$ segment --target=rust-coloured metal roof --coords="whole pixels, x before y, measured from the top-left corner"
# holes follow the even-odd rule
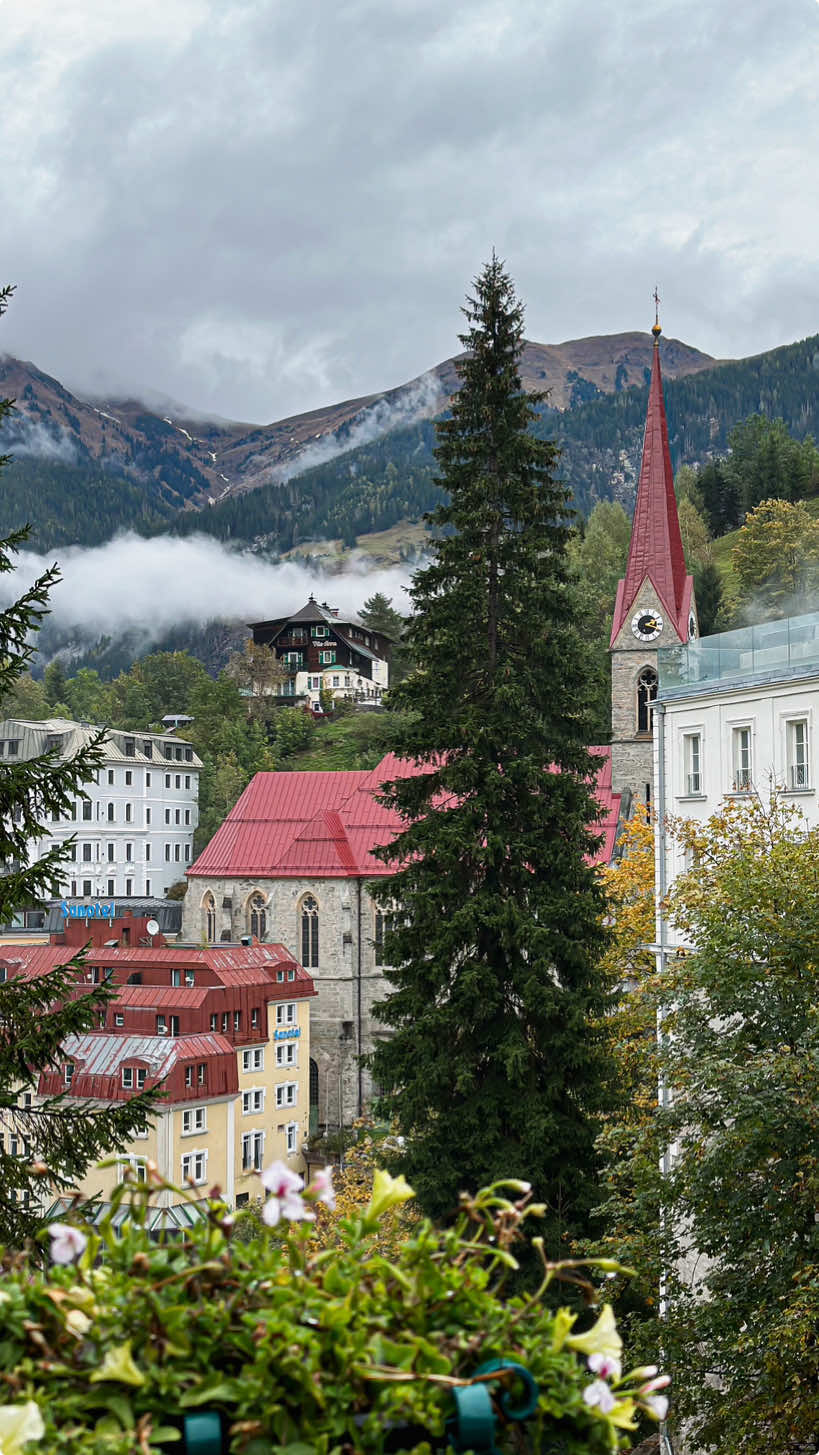
[[[390,866],[373,857],[372,849],[391,843],[403,825],[398,815],[377,800],[383,783],[431,770],[431,765],[417,764],[388,754],[372,771],[261,773],[255,776],[219,830],[187,873],[192,876],[278,878],[295,877],[329,878],[386,876],[393,871]],[[605,839],[595,861],[611,858],[620,808],[620,794],[611,794],[611,765],[609,748],[594,748],[590,750],[604,759],[596,787],[603,814],[600,827]],[[614,829],[605,827],[614,814]]]
[[[656,330],[640,475],[631,534],[626,576],[619,582],[611,635],[613,645],[646,579],[650,580],[681,640],[688,640],[687,621],[691,595],[691,578],[687,575],[677,509],[669,447],[659,353],[659,329]]]

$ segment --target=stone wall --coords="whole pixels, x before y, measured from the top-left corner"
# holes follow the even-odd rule
[[[359,1055],[368,1053],[381,1028],[371,1008],[385,993],[387,986],[382,969],[376,966],[374,948],[374,907],[365,881],[355,878],[226,879],[190,876],[183,912],[182,939],[201,944],[207,927],[203,900],[212,892],[216,906],[216,944],[223,939],[237,941],[250,932],[250,899],[260,893],[265,901],[266,923],[264,941],[282,944],[302,964],[300,908],[305,897],[311,895],[319,906],[319,966],[304,965],[314,980],[318,996],[310,1002],[311,1055],[319,1071],[319,1124],[332,1127],[339,1125],[339,1108],[343,1122],[348,1124],[368,1106],[373,1089],[369,1071],[359,1066]]]

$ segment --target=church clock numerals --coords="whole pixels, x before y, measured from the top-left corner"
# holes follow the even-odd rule
[[[637,612],[632,619],[631,628],[635,637],[642,642],[649,642],[655,640],[661,633],[663,629],[663,618],[658,612],[646,609]]]

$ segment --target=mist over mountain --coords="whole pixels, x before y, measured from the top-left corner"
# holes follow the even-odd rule
[[[34,365],[0,358],[0,394],[15,397],[18,407],[3,431],[2,446],[13,458],[0,489],[0,533],[31,523],[32,568],[57,554],[66,576],[41,646],[81,656],[97,641],[102,659],[190,638],[216,620],[241,623],[290,608],[313,590],[338,595],[339,569],[346,569],[343,605],[356,609],[373,590],[400,591],[423,544],[422,516],[440,500],[434,457],[435,418],[445,410],[458,382],[454,358],[399,388],[263,425],[199,418],[191,408],[164,415],[135,400],[80,400]],[[598,500],[617,498],[630,510],[636,488],[653,340],[649,334],[635,333],[524,347],[523,387],[545,393],[534,429],[560,443],[562,473],[578,510],[586,514]],[[734,424],[755,412],[782,418],[797,439],[817,431],[818,336],[747,359],[719,362],[677,340],[660,341],[673,463],[701,463],[724,449]],[[219,666],[220,632],[212,630],[203,651]],[[375,585],[375,569],[395,566],[397,576]],[[330,586],[313,558],[330,554]],[[341,543],[347,554],[339,559],[331,542]],[[368,557],[373,532],[380,546]]]

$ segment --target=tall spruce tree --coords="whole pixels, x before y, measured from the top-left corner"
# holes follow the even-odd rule
[[[379,855],[404,867],[373,888],[388,921],[383,946],[392,988],[377,1012],[392,1033],[370,1057],[383,1111],[394,1117],[405,1140],[404,1169],[429,1213],[444,1217],[456,1208],[459,1194],[502,1176],[526,1178],[549,1207],[544,1232],[551,1252],[587,1230],[587,1215],[596,1200],[596,1122],[607,1100],[605,1050],[600,1029],[606,998],[597,964],[606,940],[602,889],[590,858],[596,844],[592,757],[588,751],[595,696],[594,674],[582,627],[582,614],[565,551],[570,527],[566,490],[556,477],[556,449],[529,431],[539,396],[522,392],[523,310],[501,262],[492,256],[467,301],[460,390],[438,432],[439,482],[450,498],[428,518],[436,533],[432,564],[415,575],[407,636],[418,670],[393,693],[393,704],[412,714],[396,732],[397,755],[420,762],[427,771],[390,782],[384,797],[403,817],[402,831]]]
[[[114,993],[102,984],[78,993],[78,983],[86,978],[79,959],[32,980],[13,973],[13,946],[0,954],[0,1104],[0,1246],[18,1247],[38,1229],[56,1192],[74,1186],[91,1164],[128,1144],[135,1132],[145,1130],[158,1093],[154,1089],[108,1108],[93,1108],[65,1097],[37,1098],[39,1073],[65,1059],[61,1049],[67,1036],[98,1026],[100,1012]],[[96,741],[68,762],[58,762],[53,751],[27,760],[4,758],[0,763],[0,924],[8,924],[15,910],[51,895],[70,846],[47,849],[28,867],[31,846],[48,835],[44,825],[53,815],[65,818],[100,764],[100,746]],[[55,567],[40,576],[22,596],[0,613],[0,719],[4,714],[3,700],[26,673],[35,652],[30,640],[46,613],[49,591],[60,576]],[[24,530],[0,541],[0,574],[14,570],[14,554],[27,538]],[[5,309],[11,289],[0,290],[0,315]],[[0,399],[0,422],[8,413],[12,402]]]

